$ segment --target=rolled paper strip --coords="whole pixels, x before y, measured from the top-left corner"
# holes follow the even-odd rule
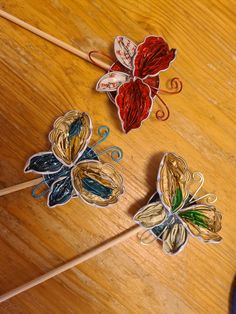
[[[172,78],[169,82],[170,82],[170,86],[169,89],[165,90],[162,89],[158,91],[162,94],[177,94],[181,92],[183,88],[183,84],[180,78],[176,77]]]
[[[55,121],[53,130],[49,133],[49,139],[52,144],[52,150],[55,155],[64,165],[69,166],[73,166],[73,165],[83,153],[87,146],[92,134],[92,124],[90,118],[88,114],[79,112],[74,110],[69,112]]]
[[[111,151],[111,156],[113,161],[118,162],[122,160],[123,156],[123,152],[120,148],[116,146],[111,146],[113,147],[110,147],[103,151],[99,153],[98,152],[98,156],[100,156],[110,151]]]
[[[101,137],[105,138],[103,137],[107,138],[110,133],[110,128],[108,126],[102,125],[104,126],[100,126],[98,129],[98,133]]]
[[[157,96],[161,104],[160,109],[159,108],[156,112],[156,116],[157,120],[159,120],[164,121],[168,119],[170,114],[169,109],[167,105],[159,95],[157,93]]]
[[[74,188],[77,193],[83,200],[92,205],[104,207],[114,203],[118,200],[119,196],[123,193],[123,182],[122,178],[118,172],[114,169],[112,165],[106,163],[104,164],[98,161],[85,161],[81,162],[74,167],[72,171],[72,181]]]
[[[113,161],[118,162],[122,160],[123,158],[123,152],[120,148],[116,146],[113,146],[108,149],[107,150],[107,151],[111,149],[112,150],[111,155]]]
[[[104,70],[108,70],[109,69],[109,65],[105,64],[102,60],[102,63],[100,63],[100,60],[96,58],[94,58],[94,54],[100,55],[100,56],[108,58],[110,61],[114,62],[113,58],[110,56],[101,51],[93,50],[88,53],[88,57],[91,63],[92,63]]]
[[[32,196],[37,199],[41,198],[43,196],[48,193],[50,189],[48,188],[42,192],[38,194],[36,194],[36,192],[42,185],[43,184],[45,183],[45,179],[44,179],[34,187],[32,191]]]
[[[110,130],[108,126],[102,125],[104,126],[100,126],[98,129],[98,135],[101,136],[101,139],[95,143],[95,144],[91,146],[91,149],[93,149],[97,147],[99,145],[106,140],[110,133]]]
[[[157,190],[151,198],[148,204],[139,210],[134,217],[135,222],[142,226],[159,240],[163,242],[163,249],[166,254],[174,255],[180,252],[184,247],[187,242],[189,234],[206,242],[218,243],[222,238],[218,233],[221,228],[221,221],[222,217],[220,212],[213,206],[208,204],[199,202],[207,201],[206,197],[195,198],[201,187],[204,181],[203,175],[199,176],[201,184],[197,188],[195,192],[191,195],[189,193],[190,186],[196,181],[196,173],[191,173],[188,168],[187,164],[183,158],[173,153],[166,153],[162,159],[158,172],[157,183]],[[206,194],[211,196],[211,193]]]

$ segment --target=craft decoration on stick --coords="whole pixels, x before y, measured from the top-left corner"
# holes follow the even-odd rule
[[[201,196],[197,196],[204,182],[204,176],[199,172],[191,172],[183,158],[173,153],[166,153],[161,161],[157,178],[157,190],[150,200],[148,204],[140,209],[134,217],[135,225],[101,244],[88,250],[72,260],[65,263],[34,279],[0,296],[0,303],[48,280],[90,259],[124,241],[128,239],[135,234],[142,232],[139,238],[141,244],[148,244],[154,240],[144,241],[143,236],[147,233],[153,235],[155,240],[162,241],[163,245],[163,249],[166,254],[173,255],[177,254],[183,249],[187,242],[189,234],[202,240],[207,243],[217,243],[221,241],[221,237],[218,233],[221,228],[221,213],[212,205],[217,199],[215,195],[210,193]]]
[[[182,83],[180,79],[176,77],[170,80],[170,90],[164,90],[160,89],[160,72],[167,70],[176,57],[176,49],[170,49],[167,43],[162,37],[152,35],[145,38],[143,42],[137,45],[131,40],[124,36],[116,36],[114,44],[114,51],[117,60],[111,65],[95,57],[94,54],[99,54],[113,60],[113,59],[102,52],[93,50],[87,53],[64,42],[11,15],[4,11],[0,10],[0,16],[22,27],[56,45],[103,69],[108,72],[97,83],[96,89],[101,92],[106,92],[113,103],[115,103],[118,109],[118,115],[121,122],[122,130],[126,133],[135,128],[139,128],[144,120],[148,118],[152,110],[154,100],[157,97],[159,101],[158,104],[161,107],[156,112],[157,119],[163,121],[167,120],[169,116],[169,108],[160,96],[160,94],[176,94],[182,91]]]
[[[92,135],[92,123],[88,114],[77,110],[73,110],[58,118],[55,122],[52,130],[49,135],[49,140],[51,144],[51,151],[41,152],[34,155],[28,160],[25,168],[25,172],[35,172],[43,175],[42,181],[38,183],[32,192],[33,196],[37,198],[48,193],[48,206],[52,207],[65,204],[73,197],[78,197],[91,205],[104,207],[116,203],[119,197],[123,192],[123,182],[122,177],[114,167],[108,163],[103,163],[99,160],[99,156],[109,151],[112,151],[112,159],[119,162],[123,156],[123,152],[119,147],[113,146],[100,153],[95,153],[95,148],[108,137],[110,131],[107,126],[102,126],[98,129],[98,133],[102,138],[96,144],[88,146]],[[36,190],[44,183],[47,185],[47,189],[40,194],[36,194]]]
[[[111,100],[118,107],[118,114],[121,121],[123,131],[127,133],[131,130],[140,127],[142,122],[149,117],[153,104],[153,102],[159,90],[160,80],[160,72],[168,69],[170,63],[174,61],[176,54],[176,49],[169,49],[168,45],[162,37],[154,36],[148,36],[142,43],[137,46],[134,42],[124,36],[117,36],[114,42],[114,50],[117,60],[103,77],[98,82],[96,87],[97,91],[106,92]]]
[[[217,199],[215,195],[209,193],[200,197],[196,197],[204,182],[204,176],[198,172],[190,172],[184,159],[173,153],[166,153],[162,159],[158,173],[157,182],[157,192],[153,195],[148,204],[139,210],[134,217],[134,221],[146,229],[141,238],[147,232],[151,232],[155,239],[162,241],[163,245],[163,251],[167,254],[173,255],[178,253],[183,249],[187,242],[190,235],[206,242],[216,243],[222,240],[218,232],[221,228],[221,213],[212,205]],[[196,178],[199,184],[195,192],[191,193],[191,186],[195,185]],[[149,239],[143,244],[152,242]]]

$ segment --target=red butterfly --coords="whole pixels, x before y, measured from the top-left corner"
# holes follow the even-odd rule
[[[131,130],[140,127],[142,123],[150,114],[154,100],[159,88],[159,73],[167,69],[172,61],[175,59],[176,49],[169,49],[168,45],[162,37],[154,36],[147,36],[144,41],[137,46],[129,38],[122,36],[115,37],[114,49],[117,60],[111,67],[108,73],[103,76],[97,83],[96,90],[102,92],[107,92],[112,102],[116,104],[123,131],[127,133]]]

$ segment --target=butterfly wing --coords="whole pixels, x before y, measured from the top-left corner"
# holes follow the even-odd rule
[[[162,237],[163,245],[163,251],[167,254],[174,255],[178,253],[183,249],[186,244],[188,240],[188,232],[186,228],[184,226],[177,218],[173,217],[173,221],[167,227],[162,234],[161,239]]]
[[[113,72],[109,72],[103,76],[101,78],[98,82],[96,86],[96,90],[100,92],[109,92],[116,91],[120,85],[121,85],[127,81],[129,80],[129,75],[123,72],[117,71],[111,71]]]
[[[27,162],[24,171],[27,172],[33,172],[46,175],[49,174],[53,174],[59,172],[63,165],[54,155],[52,152],[48,151],[49,152],[41,152],[34,155],[30,157],[30,158]]]
[[[138,77],[143,78],[150,76],[156,76],[162,71],[166,70],[169,66],[171,62],[175,59],[176,49],[169,49],[168,45],[162,37],[154,36],[148,36],[142,43],[138,45],[135,56],[133,62],[134,64],[133,75]]]
[[[73,186],[78,196],[79,196],[86,202],[92,205],[103,207],[113,204],[117,202],[119,197],[124,191],[123,186],[123,180],[121,176],[115,169],[111,164],[106,163],[104,164],[98,161],[83,161],[79,163],[73,168],[71,173]]]
[[[188,168],[186,162],[180,157],[173,153],[166,153],[163,158],[160,165],[158,174],[157,183],[157,190],[159,194],[161,201],[166,208],[170,211],[174,212],[183,206],[189,194],[188,192],[189,174]]]
[[[63,205],[69,201],[72,198],[73,194],[73,188],[70,175],[66,175],[68,176],[57,179],[59,180],[54,181],[54,182],[51,187],[48,197],[47,203],[48,207],[54,207],[59,205]]]
[[[128,133],[131,129],[139,128],[144,120],[147,119],[150,114],[152,108],[153,102],[151,95],[151,88],[140,79],[138,78],[136,79],[131,79],[127,82],[121,85],[118,90],[117,95],[115,99],[115,102],[118,108],[119,114],[124,132]]]
[[[148,229],[153,228],[163,223],[167,217],[168,213],[167,212],[161,203],[162,202],[153,202],[155,203],[150,203],[147,205],[143,207],[135,214],[134,219],[135,222]]]
[[[133,62],[133,56],[135,55],[137,46],[136,45],[136,44],[126,37],[124,36],[118,36],[115,38],[114,45],[114,50],[117,60],[124,66],[129,69],[132,69],[133,67],[132,60]]]
[[[221,228],[221,221],[222,217],[220,212],[213,206],[201,204],[197,204],[183,209],[178,212],[178,216],[182,219],[183,223],[185,224],[192,236],[196,237],[206,242],[218,242],[222,240],[221,236],[217,233]]]
[[[70,111],[56,120],[54,124],[53,130],[49,133],[49,139],[52,145],[52,150],[54,154],[63,164],[67,166],[71,166],[78,160],[85,150],[91,137],[92,133],[92,124],[89,115],[83,112],[84,113],[74,110]]]

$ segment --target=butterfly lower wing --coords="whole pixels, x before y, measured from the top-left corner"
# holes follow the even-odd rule
[[[221,221],[222,217],[220,212],[213,206],[201,204],[198,204],[184,209],[177,213],[188,229],[192,236],[196,237],[206,242],[218,242],[222,239],[218,232],[221,228]]]
[[[127,82],[123,84],[119,87],[115,101],[119,111],[119,114],[124,132],[128,133],[131,129],[139,128],[144,120],[147,119],[151,111],[153,103],[153,100],[151,96],[151,88],[140,79],[138,78],[136,79],[131,79]]]
[[[73,168],[72,173],[72,181],[74,189],[78,195],[86,202],[92,205],[104,207],[117,202],[119,197],[123,192],[123,180],[121,176],[115,169],[112,165],[107,163],[103,164],[98,161],[84,161],[79,163]]]
[[[136,213],[134,217],[134,221],[139,224],[145,228],[150,229],[148,228],[153,228],[163,223],[167,217],[167,213],[161,202],[153,202],[155,203],[150,203],[147,205],[143,207]]]
[[[183,249],[187,242],[188,238],[188,232],[187,230],[181,222],[176,218],[174,218],[172,223],[168,225],[168,226],[164,231],[161,236],[163,243],[163,250],[166,254],[173,255],[177,254],[178,253]]]
[[[100,92],[113,92],[117,90],[119,86],[129,80],[129,75],[123,72],[117,71],[111,71],[113,72],[108,72],[108,73],[101,77],[96,86],[96,90]]]
[[[159,194],[161,201],[166,208],[170,211],[176,211],[182,207],[188,197],[189,193],[188,194],[189,173],[188,168],[186,162],[180,157],[173,153],[166,153],[163,158],[160,165],[158,174],[157,183],[157,190]]]
[[[69,166],[76,162],[78,158],[82,155],[87,146],[89,141],[92,134],[92,124],[89,115],[83,112],[82,113],[76,110],[72,110],[74,111],[70,111],[63,116],[59,118],[55,121],[53,130],[49,133],[49,139],[52,145],[52,150],[54,154],[64,165]]]
[[[52,184],[50,192],[48,196],[48,201],[47,203],[49,207],[54,207],[58,205],[63,205],[69,201],[72,198],[73,194],[73,188],[70,176],[69,175],[63,178],[60,178]]]

